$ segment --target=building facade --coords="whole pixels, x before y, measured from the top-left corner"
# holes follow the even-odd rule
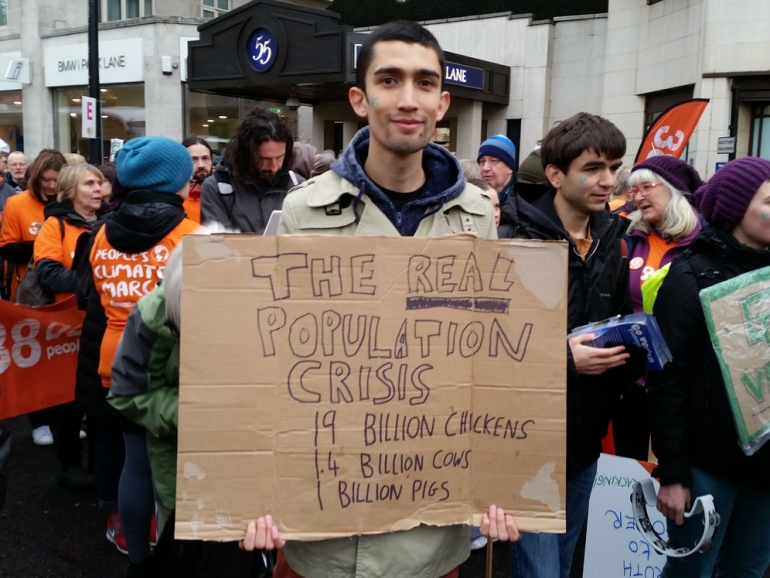
[[[602,115],[617,123],[628,139],[627,165],[632,162],[647,127],[669,106],[693,97],[711,100],[683,156],[707,177],[729,156],[717,153],[717,137],[737,135],[736,156],[755,155],[770,158],[770,8],[768,0],[609,0],[606,13],[536,20],[529,15],[501,13],[424,22],[448,52],[510,68],[507,103],[456,97],[435,137],[460,156],[474,158],[481,140],[495,133],[509,134],[524,157],[553,124],[581,110]],[[129,138],[141,134],[160,134],[179,139],[191,133],[208,138],[219,151],[252,98],[273,98],[277,109],[285,105],[268,86],[253,85],[247,97],[189,91],[186,75],[187,41],[199,38],[198,26],[211,17],[223,17],[247,4],[238,0],[101,0],[100,47],[104,138]],[[87,2],[0,0],[7,3],[6,25],[0,24],[0,70],[10,58],[30,59],[30,84],[0,83],[0,138],[34,155],[41,148],[55,146],[67,152],[88,150],[80,136],[79,103],[87,85]],[[303,100],[298,112],[289,112],[300,139],[312,141],[319,149],[343,146],[361,125],[339,89],[333,97]],[[329,0],[295,0],[293,4],[325,9]],[[356,28],[355,33],[367,34],[368,28]]]
[[[189,92],[186,84],[185,63],[188,40],[198,38],[198,25],[246,4],[246,0],[100,0],[99,50],[103,141],[104,157],[109,155],[110,139],[128,140],[146,134],[165,135],[178,140],[191,133],[209,139],[215,151],[219,153],[250,101]],[[32,158],[43,148],[54,147],[65,152],[77,152],[88,157],[89,143],[82,135],[82,97],[88,95],[88,2],[61,0],[0,0],[0,136],[12,150],[23,150]],[[14,59],[26,59],[28,82],[12,82],[6,71]],[[330,0],[296,0],[294,4],[326,7]]]

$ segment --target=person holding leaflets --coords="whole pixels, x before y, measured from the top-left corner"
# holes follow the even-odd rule
[[[44,210],[46,204],[56,199],[58,174],[66,163],[64,157],[59,151],[51,149],[43,149],[29,168],[30,176],[26,190],[9,198],[5,205],[0,233],[0,254],[10,269],[11,279],[8,296],[10,301],[15,301],[16,290],[20,281],[26,273],[27,265],[33,257],[33,247],[36,236],[45,219]],[[54,441],[45,410],[29,413],[29,417],[33,430],[33,440],[36,445],[52,445]]]
[[[701,230],[699,218],[693,207],[693,194],[703,183],[697,171],[685,161],[669,156],[655,156],[634,166],[625,186],[637,208],[627,216],[631,221],[625,241],[627,245],[630,281],[629,288],[634,313],[642,312],[642,286],[651,274],[664,267],[685,251]],[[650,416],[648,406],[649,397],[644,386],[644,379],[640,379],[635,386],[625,393],[613,413],[612,428],[616,454],[622,456],[646,461],[649,457]]]
[[[770,563],[770,445],[765,444],[749,457],[740,446],[723,376],[710,336],[699,295],[700,290],[770,265],[770,161],[753,157],[744,157],[727,163],[704,185],[695,192],[696,206],[709,224],[698,235],[684,254],[673,262],[658,292],[653,311],[674,359],[660,372],[651,374],[648,380],[652,421],[652,447],[660,462],[652,474],[660,479],[657,507],[667,518],[668,543],[673,547],[692,547],[703,532],[703,525],[697,519],[685,520],[684,513],[697,496],[711,493],[720,521],[713,533],[711,549],[679,559],[669,559],[663,569],[661,578],[761,578]]]
[[[129,191],[124,201],[93,233],[86,248],[87,262],[78,272],[92,286],[84,294],[94,291],[98,294],[107,320],[107,326],[101,343],[98,372],[105,388],[110,388],[113,357],[130,311],[141,297],[151,292],[163,276],[164,269],[171,252],[185,234],[195,231],[199,226],[185,216],[183,201],[189,190],[189,180],[193,172],[193,162],[189,152],[181,144],[164,137],[143,137],[130,140],[119,152],[116,160],[118,181]],[[144,429],[125,419],[124,423],[125,461],[121,476],[118,494],[119,519],[111,516],[108,521],[107,537],[123,552],[127,551],[130,563],[138,563],[150,556],[150,532],[154,500]]]

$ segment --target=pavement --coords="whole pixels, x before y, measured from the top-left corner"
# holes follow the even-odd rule
[[[8,419],[13,435],[8,495],[4,509],[0,510],[0,578],[120,578],[125,576],[127,558],[105,539],[107,513],[98,510],[96,493],[78,493],[59,486],[56,482],[58,463],[53,446],[41,447],[33,445],[29,423],[26,417]],[[459,578],[486,578],[486,548],[472,553],[468,561],[461,566]],[[493,578],[509,578],[509,548],[507,544],[497,543],[493,546]],[[580,578],[581,572],[573,570],[571,578]],[[762,578],[770,578],[769,570]]]

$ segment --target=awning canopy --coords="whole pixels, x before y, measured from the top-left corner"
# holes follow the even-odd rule
[[[323,101],[346,100],[348,90],[355,81],[355,65],[358,49],[366,36],[341,23],[339,14],[274,0],[256,0],[199,26],[200,39],[189,43],[187,80],[191,90],[231,96],[283,101],[294,95],[304,104],[316,104]],[[510,67],[446,52],[445,88],[454,96],[508,105]]]

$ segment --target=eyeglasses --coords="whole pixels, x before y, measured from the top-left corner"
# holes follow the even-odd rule
[[[629,189],[629,193],[633,196],[640,195],[647,196],[653,191],[655,187],[661,186],[664,184],[660,182],[655,182],[651,183],[645,183],[638,186],[633,187]]]

